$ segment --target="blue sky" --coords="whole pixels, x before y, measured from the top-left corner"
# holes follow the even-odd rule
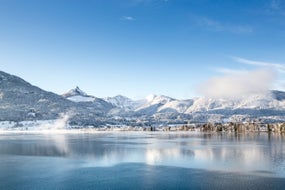
[[[81,0],[0,0],[0,70],[20,76],[31,83],[44,89],[61,94],[68,90],[77,86],[88,93],[99,97],[112,96],[120,94],[136,99],[141,98],[149,94],[162,94],[178,98],[189,98],[200,95],[199,86],[208,82],[213,78],[226,76],[242,72],[251,72],[260,69],[273,70],[275,77],[270,88],[285,89],[285,79],[284,75],[285,67],[285,2],[281,0],[266,1],[262,0],[235,1],[217,0],[213,1],[201,0]],[[265,76],[261,79],[267,80]]]

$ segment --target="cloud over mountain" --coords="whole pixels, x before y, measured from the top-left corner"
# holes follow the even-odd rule
[[[199,87],[198,91],[207,97],[222,98],[237,98],[248,95],[253,93],[257,93],[269,90],[272,86],[276,78],[276,74],[273,70],[267,69],[258,69],[260,70],[249,71],[241,73],[226,74],[223,76],[214,77],[209,79],[203,84]]]

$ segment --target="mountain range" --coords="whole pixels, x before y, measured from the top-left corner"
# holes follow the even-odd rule
[[[65,94],[61,95],[46,91],[35,86],[16,76],[0,71],[0,121],[48,120],[58,118],[62,114],[66,114],[70,115],[69,123],[72,125],[92,126],[111,125],[141,125],[191,123],[242,121],[247,121],[258,120],[264,122],[279,122],[285,120],[285,92],[276,90],[253,94],[236,99],[200,97],[191,99],[181,100],[162,95],[150,95],[143,99],[139,100],[133,100],[127,97],[120,95],[113,97],[100,98],[86,93],[78,87],[69,91]]]

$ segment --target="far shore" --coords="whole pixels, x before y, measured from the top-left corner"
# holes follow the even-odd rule
[[[9,122],[3,122],[0,126],[0,132],[24,132],[57,133],[74,133],[83,132],[87,133],[114,132],[192,132],[215,133],[251,133],[260,132],[281,134],[285,134],[285,123],[245,123],[237,122],[221,123],[187,124],[180,124],[149,126],[137,126],[117,125],[95,126],[72,126],[67,123],[62,123],[60,126],[56,125],[51,121],[38,121],[36,122],[31,122],[15,123],[9,121],[10,125],[4,125]]]

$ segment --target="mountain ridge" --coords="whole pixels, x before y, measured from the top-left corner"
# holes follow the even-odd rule
[[[119,95],[113,97],[99,98],[86,93],[78,87],[75,88],[62,95],[58,95],[54,93],[43,90],[27,82],[19,77],[0,71],[0,121],[44,120],[58,118],[62,113],[66,113],[70,114],[70,122],[76,125],[91,125],[95,126],[109,124],[149,125],[154,124],[163,124],[193,122],[214,122],[255,120],[257,119],[272,122],[285,120],[285,92],[275,90],[260,94],[253,94],[249,96],[238,99],[222,99],[201,97],[185,100],[180,100],[162,95],[150,95],[141,100],[133,100],[125,96]]]

